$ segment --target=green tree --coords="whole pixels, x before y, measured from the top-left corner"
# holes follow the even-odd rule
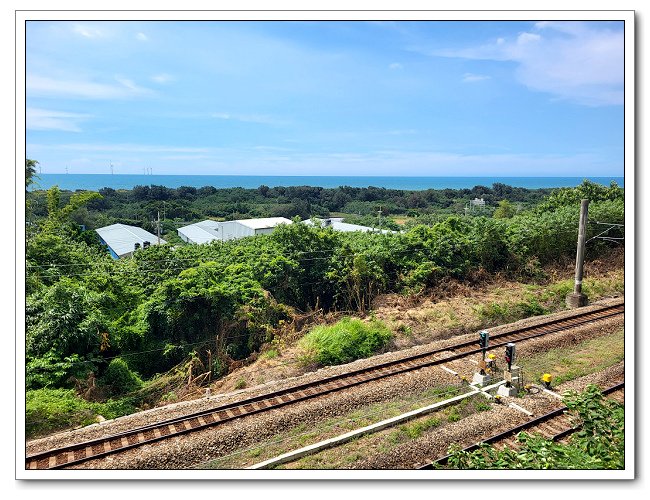
[[[509,218],[513,217],[515,215],[516,211],[515,207],[508,200],[504,199],[499,202],[497,207],[494,212],[493,217],[498,219]]]
[[[27,159],[25,164],[26,170],[26,188],[30,186],[34,181],[36,170],[36,166],[39,162],[35,160]]]

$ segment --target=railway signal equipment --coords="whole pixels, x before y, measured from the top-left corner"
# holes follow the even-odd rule
[[[492,373],[496,373],[497,369],[496,362],[496,358],[495,354],[491,353],[486,357],[488,358],[487,365],[487,369],[491,371]]]
[[[547,389],[550,389],[551,387],[552,375],[548,373],[544,373],[541,378],[542,381]]]
[[[481,360],[479,364],[480,372],[479,370],[480,375],[486,375],[486,364],[485,359],[486,351],[488,347],[489,339],[489,334],[487,330],[484,330],[479,333],[479,345],[482,350],[482,356]]]
[[[508,343],[506,344],[505,353],[505,360],[507,364],[508,370],[509,371],[511,371],[512,365],[515,359],[515,344],[513,343]]]
[[[483,350],[483,354],[485,357],[485,352],[488,347],[489,339],[489,332],[486,330],[484,330],[479,333],[479,344],[480,346]]]
[[[490,340],[490,335],[487,330],[483,330],[482,332],[478,334],[478,344],[483,350],[483,359],[485,359],[485,351],[487,350],[488,344]]]

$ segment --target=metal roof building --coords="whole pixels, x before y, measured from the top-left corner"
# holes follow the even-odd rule
[[[229,221],[221,223],[220,229],[221,231],[222,241],[264,234],[271,234],[278,225],[283,224],[291,224],[292,220],[282,217],[271,217],[269,218],[263,218],[239,220]]]
[[[359,231],[368,232],[380,232],[385,234],[390,233],[394,233],[394,231],[383,229],[382,230],[365,226],[342,222],[342,218],[333,218],[329,219],[316,219],[316,221],[320,223],[321,227],[332,227],[334,231],[349,232]],[[302,222],[309,225],[313,225],[312,219],[309,219]]]
[[[197,244],[208,243],[214,240],[222,240],[220,228],[222,223],[212,220],[205,220],[200,222],[199,222],[182,227],[177,230],[179,236],[184,242]]]
[[[225,241],[263,234],[271,234],[279,224],[292,224],[291,220],[281,217],[272,217],[270,218],[246,219],[221,222],[210,220],[203,221],[177,229],[179,235],[185,242],[198,244],[207,243],[216,240],[221,241]]]
[[[141,228],[117,223],[103,228],[96,229],[102,243],[107,245],[112,257],[116,259],[127,257],[132,255],[136,248],[136,244],[140,249],[146,246],[159,244],[157,236]],[[160,244],[167,243],[161,237]]]

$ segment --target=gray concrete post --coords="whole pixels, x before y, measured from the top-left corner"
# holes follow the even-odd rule
[[[574,291],[566,296],[566,303],[569,308],[575,308],[587,305],[588,300],[586,295],[582,293],[582,287],[584,260],[586,237],[586,229],[588,217],[588,211],[589,199],[582,199],[581,204],[579,227],[577,247]]]

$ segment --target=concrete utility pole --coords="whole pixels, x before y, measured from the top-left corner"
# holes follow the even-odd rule
[[[157,241],[159,246],[160,244],[160,211],[158,211],[157,214]]]
[[[575,280],[574,291],[566,296],[566,303],[569,308],[575,308],[587,305],[588,300],[586,295],[582,293],[582,287],[584,260],[586,237],[586,228],[588,217],[588,211],[589,199],[582,199],[581,204],[577,249],[575,275]]]

